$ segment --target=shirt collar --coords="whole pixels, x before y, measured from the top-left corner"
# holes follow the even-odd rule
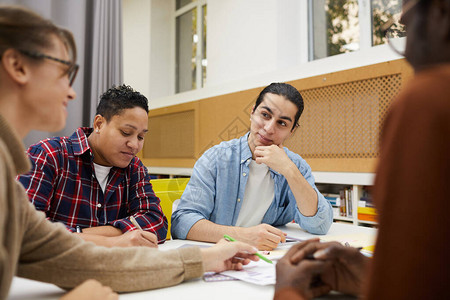
[[[252,158],[252,153],[248,144],[248,137],[250,133],[249,131],[248,133],[243,136],[239,138],[240,147],[241,159],[240,163],[245,165],[248,166]]]
[[[84,127],[80,127],[70,136],[69,140],[72,144],[73,150],[74,155],[78,155],[79,156],[90,150],[90,148],[88,142],[88,136],[93,132],[93,128]]]

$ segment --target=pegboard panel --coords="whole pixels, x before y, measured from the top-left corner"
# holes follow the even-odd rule
[[[338,158],[363,159],[378,157],[379,135],[382,123],[391,102],[402,86],[402,74],[392,74],[373,78],[303,90],[301,91],[305,104],[305,109],[300,119],[300,126],[295,134],[286,144],[292,151],[300,154],[303,158],[334,159]]]
[[[413,76],[413,71],[404,59],[403,59],[300,79],[289,82],[301,92],[305,102],[305,109],[300,119],[300,126],[292,136],[285,142],[285,146],[302,156],[314,171],[347,172],[373,172],[377,161],[380,129],[389,106],[401,88]],[[185,103],[149,111],[149,131],[141,157],[146,165],[166,167],[193,167],[196,160],[205,150],[220,142],[241,136],[248,130],[250,109],[263,87],[259,87]]]
[[[169,114],[153,116],[149,120],[149,131],[146,137],[143,151],[144,157],[149,159],[162,158],[195,158],[195,110],[188,110],[186,111],[174,112]]]

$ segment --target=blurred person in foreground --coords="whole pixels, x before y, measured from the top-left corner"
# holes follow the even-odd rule
[[[404,55],[415,71],[415,76],[400,93],[392,105],[385,121],[381,136],[380,155],[374,190],[374,199],[379,215],[379,230],[373,260],[364,257],[355,248],[342,246],[336,243],[319,243],[316,239],[294,246],[277,265],[277,279],[275,299],[309,299],[334,290],[368,299],[439,299],[448,293],[448,280],[450,273],[448,254],[450,250],[450,228],[448,224],[449,202],[446,196],[450,180],[450,0],[410,0],[403,3],[403,12],[400,22],[406,26],[407,41]],[[307,255],[313,255],[315,260],[305,259]]]
[[[257,250],[249,245],[240,242],[228,243],[223,240],[213,247],[202,249],[195,247],[164,251],[146,247],[112,248],[101,247],[86,241],[68,231],[63,224],[48,222],[43,212],[38,212],[28,200],[22,185],[15,180],[16,175],[29,171],[30,165],[21,140],[33,129],[47,131],[58,131],[64,127],[67,115],[67,104],[77,96],[71,86],[76,75],[76,48],[72,34],[27,9],[14,6],[0,6],[0,242],[0,274],[0,299],[6,299],[13,277],[17,276],[51,283],[67,289],[81,285],[68,294],[66,299],[117,299],[117,295],[111,291],[127,292],[151,289],[174,285],[188,279],[202,276],[205,271],[222,271],[228,269],[237,269],[257,258],[254,254]],[[88,279],[96,279],[99,283]]]

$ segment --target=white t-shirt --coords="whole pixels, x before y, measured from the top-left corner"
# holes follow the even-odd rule
[[[248,178],[244,194],[244,198],[236,224],[236,226],[245,227],[249,227],[261,224],[263,218],[274,198],[274,182],[267,165],[263,164],[257,164],[253,159],[249,165],[249,171]]]
[[[106,185],[108,181],[108,176],[110,171],[112,167],[102,166],[95,163],[94,164],[95,174],[98,182],[99,182],[100,185],[103,192],[104,194],[105,192]]]

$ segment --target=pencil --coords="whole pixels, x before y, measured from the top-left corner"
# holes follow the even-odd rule
[[[254,255],[258,256],[260,258],[264,261],[268,263],[273,264],[273,262],[272,261],[261,254],[259,253],[255,253]],[[237,241],[233,238],[227,235],[224,235],[224,238],[228,241],[234,242]]]
[[[142,230],[143,230],[136,220],[133,216],[130,216],[130,220],[131,222],[137,229]]]

